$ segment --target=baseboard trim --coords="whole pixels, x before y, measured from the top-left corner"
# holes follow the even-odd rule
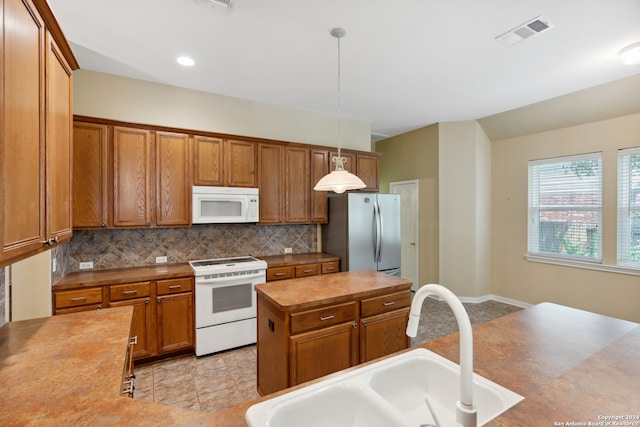
[[[516,300],[491,294],[488,294],[483,296],[477,297],[458,297],[462,303],[472,303],[474,304],[486,302],[490,300],[519,307],[524,309],[533,306],[533,304],[531,304]],[[442,302],[444,300],[439,297],[434,295],[430,295],[429,298],[432,298]]]

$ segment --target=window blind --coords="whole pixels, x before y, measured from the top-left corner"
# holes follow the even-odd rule
[[[570,258],[576,258],[587,261],[601,262],[602,162],[601,152],[581,155],[529,161],[528,251],[530,255]]]
[[[640,268],[640,147],[619,150],[618,155],[618,214],[617,237],[617,261],[619,266],[634,268]]]

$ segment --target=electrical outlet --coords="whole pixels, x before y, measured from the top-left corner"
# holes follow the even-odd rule
[[[290,248],[284,248],[284,254],[291,254],[292,252],[292,248],[288,247]]]
[[[57,260],[58,259],[54,258],[52,260],[52,272],[56,272],[57,270]]]
[[[93,267],[93,262],[80,262],[79,265],[79,269],[92,269]]]
[[[167,256],[157,256],[156,259],[156,263],[167,263]]]

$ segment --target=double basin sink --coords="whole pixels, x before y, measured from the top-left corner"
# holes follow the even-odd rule
[[[310,385],[256,404],[250,407],[244,418],[251,427],[265,426],[276,427],[303,426],[307,427],[324,426],[380,427],[399,426],[415,427],[424,425],[451,426],[456,424],[456,403],[460,397],[460,369],[458,365],[426,349],[419,348],[347,372],[342,375],[338,374]],[[523,397],[501,386],[473,373],[473,393],[474,405],[477,409],[477,425],[484,424],[519,402]]]

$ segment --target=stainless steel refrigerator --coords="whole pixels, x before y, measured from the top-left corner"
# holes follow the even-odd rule
[[[400,276],[401,257],[400,196],[395,194],[359,193],[344,193],[339,195],[330,193],[328,200],[329,223],[322,226],[322,247],[324,252],[340,256],[340,271],[374,270],[394,275]]]

